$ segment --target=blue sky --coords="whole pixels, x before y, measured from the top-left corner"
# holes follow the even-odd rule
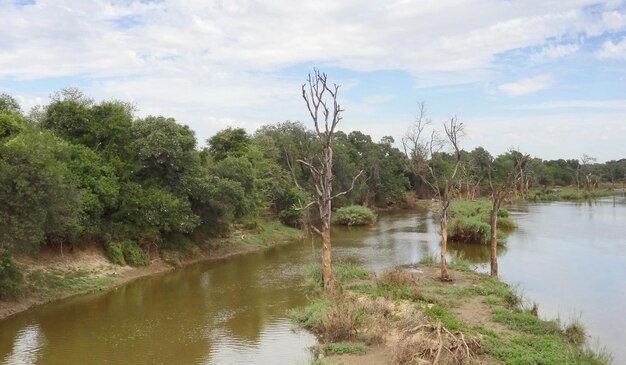
[[[136,103],[139,116],[162,113],[194,128],[201,144],[210,135],[228,126],[240,126],[252,131],[264,124],[296,119],[310,125],[299,87],[314,66],[328,73],[330,80],[341,85],[340,101],[346,110],[341,128],[346,131],[358,129],[377,138],[391,134],[398,142],[417,114],[417,102],[424,101],[435,128],[452,115],[465,123],[467,132],[462,145],[468,150],[480,145],[497,154],[513,147],[543,158],[579,158],[584,152],[601,160],[626,158],[626,1],[452,0],[334,1],[174,0],[149,1],[0,1],[0,10],[4,20],[0,26],[0,91],[16,96],[25,110],[48,101],[48,94],[67,86],[79,87],[97,100],[122,99]]]

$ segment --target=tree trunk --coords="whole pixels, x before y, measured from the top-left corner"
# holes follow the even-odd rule
[[[333,152],[329,142],[323,149],[323,156],[324,160],[323,167],[324,171],[322,177],[322,193],[321,200],[319,205],[320,209],[322,245],[322,261],[323,281],[325,289],[331,289],[334,285],[334,277],[332,272],[331,259],[331,246],[330,229],[332,206],[331,198],[332,194],[332,158]]]
[[[331,249],[330,230],[323,230],[322,233],[322,266],[324,288],[328,289],[334,285],[334,279],[331,267]]]
[[[441,278],[440,276],[441,281],[449,281],[451,280],[447,271],[446,262],[447,240],[447,209],[443,209],[440,223],[441,229],[441,235],[442,239],[441,244],[441,253],[440,257],[441,267]]]
[[[494,198],[490,218],[491,238],[490,242],[491,254],[490,269],[491,267],[491,276],[498,276],[497,248],[497,223],[498,213],[500,202],[499,198]]]

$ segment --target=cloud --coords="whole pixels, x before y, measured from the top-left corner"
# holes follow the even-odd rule
[[[626,99],[616,99],[614,100],[563,100],[532,104],[519,105],[506,108],[506,109],[519,110],[539,110],[562,109],[603,109],[607,110],[611,109],[616,110],[626,110]]]
[[[538,52],[534,53],[530,55],[530,60],[537,63],[542,62],[550,61],[564,57],[577,52],[580,48],[579,44],[565,44],[549,45],[543,48]]]
[[[597,50],[595,54],[598,59],[621,59],[626,60],[626,36],[618,42],[614,43],[610,40],[604,42],[599,50]]]
[[[529,78],[523,78],[515,82],[503,84],[498,87],[499,90],[507,95],[512,96],[520,96],[530,94],[542,90],[549,88],[552,84],[553,80],[552,76],[548,74],[544,74]]]

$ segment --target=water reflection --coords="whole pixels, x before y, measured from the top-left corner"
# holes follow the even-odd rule
[[[285,317],[286,310],[306,304],[306,290],[303,286],[303,268],[320,258],[319,242],[307,240],[217,262],[203,263],[160,276],[143,279],[109,292],[83,296],[42,306],[0,322],[0,358],[3,364],[225,364],[258,363],[286,364],[307,363],[309,346],[315,344],[315,338],[306,332],[294,331]],[[527,296],[540,303],[540,311],[544,316],[569,318],[571,313],[580,314],[593,335],[597,335],[617,356],[617,361],[626,359],[620,344],[626,341],[626,319],[623,308],[626,297],[626,286],[621,282],[626,275],[626,205],[622,197],[614,208],[612,200],[593,203],[560,203],[519,205],[509,210],[518,227],[508,238],[506,248],[500,247],[500,273],[507,281],[521,282]],[[394,265],[410,264],[439,252],[439,229],[428,210],[382,214],[379,222],[372,227],[352,228],[336,227],[332,233],[335,259],[348,259],[362,263],[370,270],[380,272]],[[486,268],[489,261],[488,246],[462,244],[450,242],[449,253]]]
[[[7,365],[31,365],[36,363],[39,351],[43,343],[43,338],[37,325],[29,325],[17,333],[13,345],[11,352],[3,363]]]

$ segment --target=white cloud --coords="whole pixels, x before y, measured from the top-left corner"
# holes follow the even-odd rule
[[[540,0],[513,1],[491,0],[380,0],[376,1],[340,0],[267,1],[257,0],[212,0],[110,1],[40,0],[33,5],[14,7],[13,2],[0,0],[1,23],[0,80],[12,79],[11,83],[57,77],[85,80],[92,86],[86,92],[98,99],[119,98],[135,101],[142,115],[150,113],[172,116],[196,129],[201,139],[228,123],[255,128],[259,123],[307,117],[298,91],[304,75],[293,75],[281,71],[300,65],[334,66],[359,71],[398,70],[413,76],[416,87],[485,83],[497,84],[497,57],[509,51],[535,49],[542,45],[626,30],[626,22],[620,8],[624,1],[578,0],[551,2]],[[545,75],[500,86],[500,90],[510,95],[522,95],[548,87],[553,79]],[[547,46],[536,58],[554,58],[576,51],[574,45]],[[355,115],[364,104],[386,101],[383,95],[353,101]],[[31,105],[40,95],[24,95],[24,104]],[[334,80],[343,85],[347,94],[351,80]],[[381,92],[368,89],[366,95]]]
[[[614,100],[563,100],[532,104],[527,104],[510,107],[507,109],[520,110],[539,110],[562,109],[600,109],[626,110],[626,99],[618,99]]]
[[[530,55],[530,60],[533,62],[542,62],[549,61],[561,58],[575,53],[580,49],[580,45],[573,43],[575,44],[565,44],[549,45],[543,48],[538,52],[534,53]]]
[[[618,42],[614,43],[610,40],[603,43],[602,47],[596,52],[596,57],[600,59],[622,59],[626,60],[626,36]]]
[[[549,88],[552,84],[553,80],[552,76],[548,74],[544,74],[529,78],[523,78],[515,82],[503,84],[498,87],[500,91],[510,96],[520,96],[530,94],[542,90]]]
[[[463,143],[463,148],[470,149],[481,145],[496,155],[505,152],[512,146],[534,156],[546,159],[573,158],[584,153],[597,157],[599,161],[604,161],[624,158],[626,151],[623,147],[623,142],[626,138],[626,127],[624,123],[623,112],[605,113],[594,113],[562,114],[543,116],[508,116],[468,118],[465,122],[468,134],[468,138]]]

